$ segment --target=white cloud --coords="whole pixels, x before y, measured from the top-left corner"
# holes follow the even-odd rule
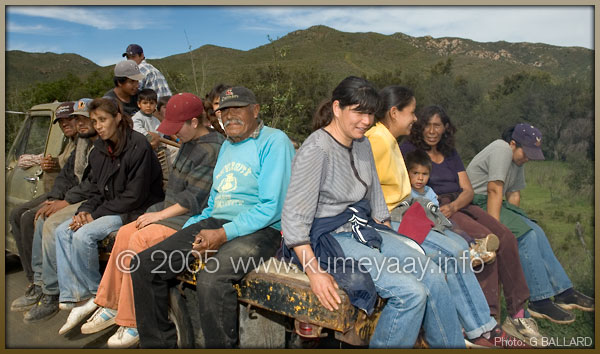
[[[48,35],[53,35],[57,33],[57,29],[51,28],[40,24],[36,25],[20,25],[13,22],[8,22],[6,26],[6,33],[21,33],[25,34]]]
[[[143,21],[134,16],[129,16],[123,13],[129,9],[109,10],[103,10],[99,7],[91,7],[81,6],[77,7],[63,6],[7,6],[6,11],[7,15],[12,15],[16,14],[21,15],[46,18],[70,22],[93,27],[101,30],[124,29],[142,29],[150,26],[152,21]]]
[[[40,53],[50,52],[57,53],[61,53],[61,48],[55,45],[38,44],[24,43],[19,43],[13,44],[9,41],[7,41],[6,46],[6,50],[17,50],[29,52]]]
[[[386,34],[401,32],[412,36],[459,37],[485,42],[505,40],[511,42],[540,42],[562,46],[581,46],[593,49],[593,6],[516,6],[512,7],[492,6],[465,7],[389,6],[343,7],[325,6],[323,7],[264,7],[232,11],[242,16],[248,27],[257,25],[266,26],[272,25],[287,28],[305,28],[315,25],[321,24],[346,32],[376,32]]]

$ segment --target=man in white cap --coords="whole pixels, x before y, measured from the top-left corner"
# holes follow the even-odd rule
[[[125,113],[131,117],[140,109],[137,104],[138,96],[137,98],[139,83],[140,80],[144,79],[144,74],[141,73],[139,68],[135,61],[131,60],[125,60],[116,64],[114,70],[114,77],[113,79],[115,87],[107,92],[104,96],[115,99],[120,103]]]
[[[144,79],[140,80],[139,85],[140,90],[147,88],[153,89],[157,94],[158,98],[165,96],[170,96],[172,95],[167,82],[162,73],[152,65],[146,62],[142,47],[137,44],[130,44],[122,56],[128,58],[126,59],[135,61],[139,67],[141,73],[145,75]]]

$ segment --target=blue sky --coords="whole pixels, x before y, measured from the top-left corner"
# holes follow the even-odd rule
[[[401,32],[410,36],[459,37],[484,42],[504,40],[510,42],[538,42],[561,46],[578,46],[594,49],[594,14],[592,6],[523,6],[503,7],[481,6],[477,7],[453,6],[365,6],[361,7],[337,6],[283,6],[277,7],[255,6],[20,6],[6,6],[6,49],[33,52],[77,53],[103,66],[114,64],[122,59],[121,55],[129,43],[139,43],[143,48],[147,58],[160,58],[189,51],[188,46],[194,49],[206,44],[246,50],[268,43],[268,36],[275,39],[293,31],[320,24],[347,32],[375,32],[386,34]]]

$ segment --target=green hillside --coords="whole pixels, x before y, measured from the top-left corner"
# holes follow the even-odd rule
[[[520,72],[546,72],[558,78],[568,78],[591,81],[594,51],[577,47],[559,47],[536,43],[515,43],[501,42],[481,43],[465,39],[453,38],[412,37],[399,33],[388,35],[373,33],[348,33],[335,30],[325,26],[314,26],[305,30],[294,31],[268,44],[247,51],[243,51],[210,45],[205,45],[192,51],[149,61],[162,71],[176,91],[195,91],[197,85],[199,91],[206,92],[216,81],[230,81],[238,78],[240,73],[271,64],[275,56],[284,68],[310,68],[329,74],[335,82],[348,75],[374,75],[382,71],[423,72],[439,61],[451,57],[455,75],[467,77],[484,88],[491,88],[501,83],[504,77]],[[57,80],[69,72],[82,78],[101,67],[76,54],[30,53],[18,51],[7,51],[6,56],[7,89],[22,89],[35,83]],[[196,74],[196,84],[193,77],[192,59]]]
[[[20,90],[39,82],[45,82],[52,81],[63,78],[66,74],[71,73],[81,78],[85,77],[95,70],[99,70],[100,66],[85,58],[76,54],[57,54],[48,52],[44,53],[31,53],[20,51],[7,51],[5,57],[6,63],[6,87],[8,92],[15,90]]]

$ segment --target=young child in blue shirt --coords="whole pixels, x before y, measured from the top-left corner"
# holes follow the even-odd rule
[[[427,199],[435,204],[439,207],[439,203],[437,195],[431,187],[427,186],[432,168],[432,163],[428,154],[421,150],[415,150],[405,155],[405,163],[409,176],[411,187],[411,195],[414,199],[418,197]],[[470,253],[470,257],[474,267],[482,263],[489,263],[495,260],[495,251],[498,247],[499,243],[498,239],[496,235],[491,234],[484,238],[485,242],[481,242],[472,238],[463,231],[458,229],[454,224],[452,230],[462,236],[469,243]]]

